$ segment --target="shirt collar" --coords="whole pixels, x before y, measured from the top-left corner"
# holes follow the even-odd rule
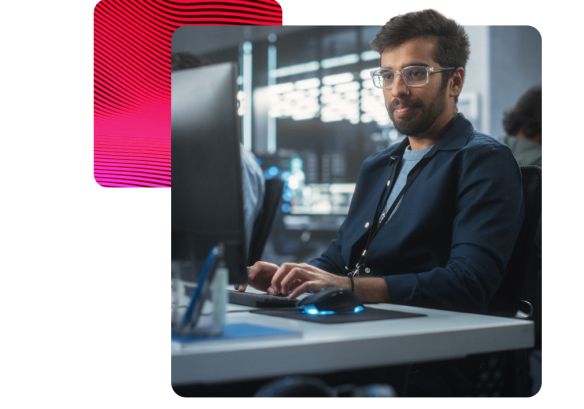
[[[442,137],[434,144],[434,149],[430,152],[434,152],[440,150],[458,150],[466,145],[474,129],[471,123],[466,119],[462,113],[458,113],[449,126]]]

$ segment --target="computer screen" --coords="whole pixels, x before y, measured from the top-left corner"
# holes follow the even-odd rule
[[[334,184],[308,184],[301,186],[294,190],[294,195],[290,203],[290,214],[307,215],[348,215],[349,206],[355,189],[355,184],[347,183],[336,183]]]
[[[179,71],[172,73],[172,186],[171,190],[172,248],[173,269],[178,263],[195,276],[201,272],[205,259],[212,248],[221,242],[225,244],[225,256],[231,285],[247,281],[246,264],[246,254],[240,148],[240,119],[237,114],[237,85],[238,65],[231,63],[224,63]]]

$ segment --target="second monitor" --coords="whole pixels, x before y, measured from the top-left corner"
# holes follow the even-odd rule
[[[245,235],[240,151],[240,119],[237,113],[237,84],[238,66],[232,62],[179,71],[172,74],[172,187],[171,191],[172,207],[172,253],[173,265],[179,264],[192,268],[193,272],[200,271],[210,250],[220,242],[226,244],[226,260],[229,271],[229,282],[233,284],[242,283],[247,280]]]

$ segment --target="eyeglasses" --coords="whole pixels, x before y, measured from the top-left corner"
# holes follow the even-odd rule
[[[410,87],[420,87],[425,85],[428,83],[430,74],[447,70],[456,69],[453,67],[442,67],[438,68],[423,66],[411,66],[403,68],[402,70],[395,70],[384,68],[376,70],[370,72],[374,85],[378,88],[387,89],[391,89],[394,84],[396,75],[402,75],[402,78],[406,85]]]

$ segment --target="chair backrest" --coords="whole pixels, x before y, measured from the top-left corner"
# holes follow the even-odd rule
[[[511,257],[506,268],[503,281],[489,305],[489,314],[514,317],[519,307],[524,280],[529,267],[531,257],[541,216],[542,202],[542,183],[541,168],[537,166],[521,166],[523,193],[525,204],[525,217]]]
[[[252,265],[260,259],[262,255],[266,241],[269,235],[274,218],[281,200],[284,186],[284,182],[279,178],[273,178],[265,181],[265,194],[262,210],[256,219],[249,248],[248,265]]]
[[[510,317],[514,317],[519,307],[525,277],[529,268],[538,228],[541,216],[542,190],[541,168],[537,166],[521,166],[523,192],[525,204],[525,217],[511,257],[506,268],[503,280],[493,299],[489,305],[489,314]],[[506,351],[475,356],[473,358],[476,369],[476,381],[467,396],[479,397],[516,396],[528,396],[527,381],[527,353],[524,349],[517,351]]]

